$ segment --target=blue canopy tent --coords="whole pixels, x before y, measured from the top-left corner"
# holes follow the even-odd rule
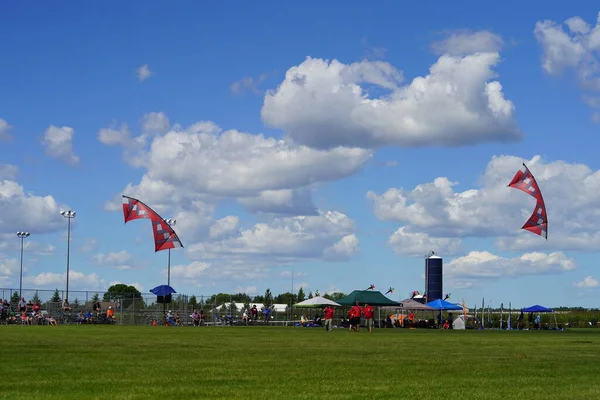
[[[437,299],[426,304],[426,306],[428,306],[436,310],[442,311],[455,310],[461,310],[464,308],[460,306],[453,303],[451,303],[441,299]]]
[[[463,307],[457,305],[441,299],[438,299],[425,304],[427,305],[426,306],[432,307],[431,308],[439,311],[439,316],[438,320],[441,325],[442,315],[442,311],[464,310],[463,309]]]
[[[552,309],[544,307],[540,305],[534,305],[529,307],[521,309],[522,314],[523,313],[552,313],[554,317],[555,327],[556,328],[558,328],[558,326],[555,313]]]
[[[526,308],[524,308],[520,311],[527,312],[532,312],[547,313],[551,313],[554,311],[551,309],[547,308],[540,305],[536,305]]]

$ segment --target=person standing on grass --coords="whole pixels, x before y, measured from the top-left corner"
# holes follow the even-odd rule
[[[367,304],[366,303],[363,309],[363,313],[365,317],[365,322],[368,329],[368,332],[371,333],[372,331],[373,325],[374,309],[371,305]]]
[[[355,330],[353,329],[354,319],[354,308],[352,307],[348,310],[347,315],[349,323],[349,331]]]
[[[358,301],[356,301],[354,306],[352,308],[353,321],[352,324],[355,328],[355,332],[359,332],[360,330],[360,324],[361,314],[363,310],[360,306]]]
[[[326,331],[331,331],[332,329],[332,323],[335,311],[335,310],[332,306],[328,306],[323,310],[325,317],[325,327]]]

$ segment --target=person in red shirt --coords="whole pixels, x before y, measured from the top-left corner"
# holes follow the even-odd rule
[[[332,323],[335,310],[332,306],[328,306],[322,311],[324,311],[325,319],[325,327],[326,331],[331,331],[332,329]]]
[[[361,317],[362,309],[360,306],[358,301],[356,301],[355,306],[352,307],[352,314],[353,318],[351,320],[351,325],[355,327],[354,331],[359,332],[360,330],[360,321]]]
[[[373,325],[374,309],[373,307],[366,303],[363,309],[363,313],[365,317],[365,322],[369,332],[372,332]]]

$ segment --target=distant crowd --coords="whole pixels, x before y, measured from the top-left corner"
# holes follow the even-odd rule
[[[0,300],[0,324],[41,325],[49,325],[53,326],[58,325],[59,322],[64,323],[70,322],[79,324],[102,323],[114,323],[115,320],[114,311],[110,305],[106,311],[103,311],[99,301],[93,303],[92,309],[85,312],[81,309],[74,315],[72,307],[67,299],[63,300],[60,310],[56,310],[58,314],[56,318],[49,310],[43,310],[39,301],[31,299],[27,302],[23,296],[14,307],[8,299]]]

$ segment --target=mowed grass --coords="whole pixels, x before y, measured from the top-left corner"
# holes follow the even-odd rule
[[[438,331],[387,329],[356,333],[340,329],[329,332],[312,328],[232,327],[179,328],[114,326],[65,326],[51,327],[1,326],[0,331],[0,399],[178,399],[187,398],[260,399],[323,398],[334,399],[369,398],[394,399],[600,399],[600,330],[593,329],[563,332]]]

